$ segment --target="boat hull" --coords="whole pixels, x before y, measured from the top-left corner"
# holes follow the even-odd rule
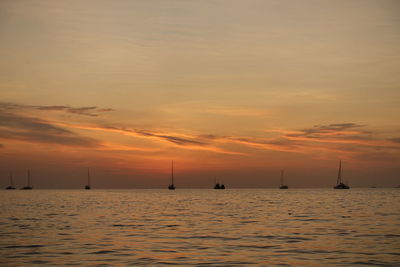
[[[225,188],[224,184],[217,184],[219,183],[215,184],[214,189],[220,190],[224,190]]]
[[[335,189],[350,189],[350,187],[342,183],[339,184],[333,187]]]
[[[32,190],[33,188],[28,186],[26,187],[21,188],[21,190]]]

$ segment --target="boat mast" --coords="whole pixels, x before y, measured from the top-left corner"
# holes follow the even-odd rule
[[[174,186],[174,173],[173,170],[174,172],[173,165],[173,161],[172,159],[171,173],[172,186],[173,184]]]
[[[27,175],[27,182],[28,182],[27,186],[30,187],[30,171],[28,168]]]
[[[89,167],[88,170],[88,186],[90,186],[90,176]]]
[[[340,159],[339,169],[338,173],[337,184],[340,184],[341,182],[341,161]]]
[[[284,172],[285,171],[281,170],[281,186],[284,185]]]

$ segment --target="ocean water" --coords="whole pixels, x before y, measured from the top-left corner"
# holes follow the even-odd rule
[[[156,266],[160,265],[207,266],[350,266],[400,266],[400,189],[356,189],[344,190],[322,189],[249,189],[205,190],[177,189],[176,191],[160,190],[63,190],[1,191],[0,196],[0,266],[58,265],[101,266]]]

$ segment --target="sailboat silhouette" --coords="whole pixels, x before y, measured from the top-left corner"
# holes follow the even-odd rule
[[[281,170],[280,185],[279,189],[288,189],[288,186],[284,184],[284,172],[285,171]]]
[[[13,184],[13,177],[11,172],[10,175],[10,185],[5,188],[7,190],[15,190],[16,189]]]
[[[342,182],[341,175],[341,161],[340,159],[339,168],[337,182],[337,184],[332,188],[337,189],[350,189],[350,187]]]
[[[225,189],[225,185],[222,183],[217,182],[216,176],[214,179],[214,189]]]
[[[173,161],[172,159],[171,172],[171,183],[168,187],[169,190],[175,190],[174,181],[174,172]]]
[[[27,175],[27,186],[22,187],[21,189],[24,190],[32,190],[33,188],[30,184],[30,171],[28,168]]]
[[[90,180],[90,174],[89,169],[88,167],[87,178],[87,185],[85,185],[85,190],[90,190],[91,189]]]

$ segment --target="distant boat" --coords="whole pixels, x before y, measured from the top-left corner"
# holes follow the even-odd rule
[[[217,182],[216,178],[215,177],[214,188],[215,189],[219,189],[217,190],[221,189],[225,189],[225,186],[222,182],[221,184]]]
[[[174,181],[174,170],[173,165],[173,161],[172,159],[171,174],[171,183],[168,187],[169,190],[175,190]]]
[[[20,189],[23,190],[32,190],[33,188],[30,184],[30,170],[28,170],[27,173],[27,186],[26,186]]]
[[[285,171],[281,170],[280,185],[279,189],[288,189],[288,186],[284,184],[284,172]]]
[[[16,189],[13,184],[13,177],[11,172],[10,175],[10,185],[4,189],[9,190],[15,190]]]
[[[338,175],[337,182],[336,186],[332,187],[335,189],[350,189],[350,187],[342,182],[341,175],[341,159],[340,161]]]
[[[89,167],[88,169],[87,176],[88,182],[87,180],[87,185],[85,185],[85,190],[90,190],[91,189],[90,176]]]

